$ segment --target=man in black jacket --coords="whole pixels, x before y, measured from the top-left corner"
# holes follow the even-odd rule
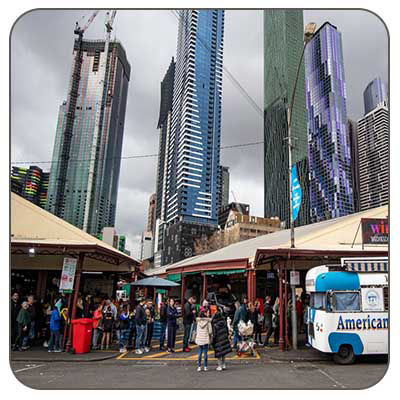
[[[19,300],[19,293],[15,291],[12,293],[11,300],[11,325],[10,323],[11,329],[11,344],[14,349],[15,341],[15,340],[18,334],[18,324],[16,320],[21,307]]]
[[[195,298],[194,297],[190,297],[184,306],[183,313],[184,336],[183,341],[183,351],[186,352],[190,352],[189,343],[190,329],[195,317],[195,310],[193,310],[192,306],[195,302]]]
[[[135,314],[136,334],[136,347],[135,354],[143,354],[144,350],[144,344],[146,336],[146,319],[144,307],[145,302],[144,298],[139,298],[139,303],[136,308]]]
[[[264,304],[264,317],[266,332],[266,336],[264,342],[264,346],[267,347],[269,346],[269,340],[273,332],[272,318],[273,314],[273,309],[271,305],[271,298],[270,296],[266,296],[266,300]]]

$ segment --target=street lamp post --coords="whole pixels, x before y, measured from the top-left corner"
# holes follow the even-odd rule
[[[290,203],[290,238],[291,248],[295,248],[294,222],[293,213],[292,171],[292,153],[293,147],[291,129],[293,109],[295,94],[301,66],[303,59],[306,46],[311,40],[316,28],[316,23],[309,23],[305,26],[304,37],[304,43],[300,60],[297,69],[295,81],[287,113],[288,134],[289,166],[289,181]],[[297,349],[297,323],[296,304],[295,285],[291,284],[292,300],[292,333],[293,349]]]

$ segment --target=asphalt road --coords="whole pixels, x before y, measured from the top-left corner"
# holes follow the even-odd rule
[[[39,389],[219,389],[312,389],[360,389],[369,387],[380,381],[387,369],[387,363],[379,359],[367,359],[350,366],[342,366],[329,362],[293,362],[263,361],[244,363],[228,363],[227,370],[220,372],[216,371],[216,362],[210,362],[208,371],[196,372],[196,362],[179,364],[160,361],[128,361],[114,359],[105,361],[86,363],[64,363],[60,362],[48,363],[11,362],[11,368],[16,378],[22,383],[32,388]]]

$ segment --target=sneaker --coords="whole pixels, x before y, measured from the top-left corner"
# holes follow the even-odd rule
[[[54,350],[49,349],[48,352],[50,353],[54,352]],[[22,349],[23,349],[23,348],[22,347]]]
[[[171,349],[167,349],[168,354],[169,353],[172,353],[172,350]]]
[[[192,350],[188,347],[187,347],[182,351],[186,352],[190,352]]]
[[[63,351],[61,349],[57,349],[53,351],[56,353],[60,353]]]
[[[124,348],[120,348],[119,351],[120,353],[124,353],[126,350]]]
[[[218,371],[222,371],[224,369],[220,366],[219,366],[215,369]]]
[[[145,347],[144,350],[146,353],[150,351],[150,348],[149,347]]]
[[[197,372],[201,372],[201,368],[200,365],[197,369]]]
[[[23,346],[20,348],[24,351],[29,349],[29,346]]]
[[[225,370],[226,370],[226,366],[225,362],[222,366],[222,369]]]
[[[43,347],[48,348],[48,342],[46,341],[43,342]]]
[[[204,367],[204,371],[208,371],[208,368],[206,367]]]

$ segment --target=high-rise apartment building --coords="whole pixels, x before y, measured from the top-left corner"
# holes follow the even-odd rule
[[[211,234],[217,227],[217,211],[219,199],[218,180],[220,149],[223,44],[224,20],[224,10],[180,10],[179,15],[178,40],[176,61],[172,61],[161,85],[161,100],[158,127],[160,131],[160,147],[158,164],[156,198],[156,225],[154,241],[155,249],[154,262],[155,266],[176,262],[193,254],[194,241],[197,236]]]
[[[310,198],[311,220],[315,222],[347,215],[352,213],[354,209],[351,170],[351,160],[349,136],[347,125],[346,91],[341,33],[330,23],[326,21],[315,33],[305,51],[306,85],[306,96],[308,116],[308,148],[310,175]]]
[[[229,203],[229,196],[230,178],[229,167],[223,166],[220,165],[218,170],[217,187],[217,214],[218,216],[222,208],[226,207]]]
[[[45,207],[47,198],[49,178],[49,173],[44,171],[40,168],[36,166],[31,166],[27,168],[13,166],[11,173],[11,191],[18,194],[28,200],[44,209]]]
[[[155,217],[156,199],[156,195],[154,192],[150,197],[149,201],[148,212],[147,227],[147,231],[151,231],[154,235],[155,227]]]
[[[358,134],[358,145],[359,183],[360,211],[366,210],[388,204],[389,198],[389,110],[385,101],[367,114],[357,122]]]
[[[358,145],[358,140],[357,123],[349,119],[348,122],[348,128],[350,148],[351,158],[351,170],[353,189],[353,196],[354,212],[360,212],[359,195],[359,175],[358,152],[359,152]]]
[[[220,151],[223,40],[224,24],[224,10],[180,10],[176,64],[175,70],[171,129],[168,141],[167,155],[166,218],[167,223],[179,220],[196,223],[217,224],[217,181]]]
[[[116,208],[127,95],[130,76],[130,66],[122,45],[115,41],[109,43],[108,54],[105,54],[105,40],[83,40],[81,48],[77,39],[74,45],[74,57],[67,101],[62,104],[60,108],[53,154],[53,160],[50,175],[47,209],[76,226],[94,235],[100,233],[103,227],[115,225]]]
[[[382,82],[380,76],[369,83],[364,91],[363,98],[364,96],[364,106],[365,114],[367,114],[378,106],[378,105],[387,100],[388,96],[386,83]]]
[[[296,73],[303,48],[303,37],[304,27],[302,10],[284,10],[270,9],[264,11],[264,192],[264,216],[268,218],[276,216],[288,226],[290,218],[289,166],[287,111],[296,78]],[[293,163],[297,168],[299,181],[302,188],[303,200],[298,217],[295,223],[296,227],[310,223],[308,200],[307,126],[307,118],[305,100],[304,71],[304,63],[301,64],[292,114],[293,158]]]

